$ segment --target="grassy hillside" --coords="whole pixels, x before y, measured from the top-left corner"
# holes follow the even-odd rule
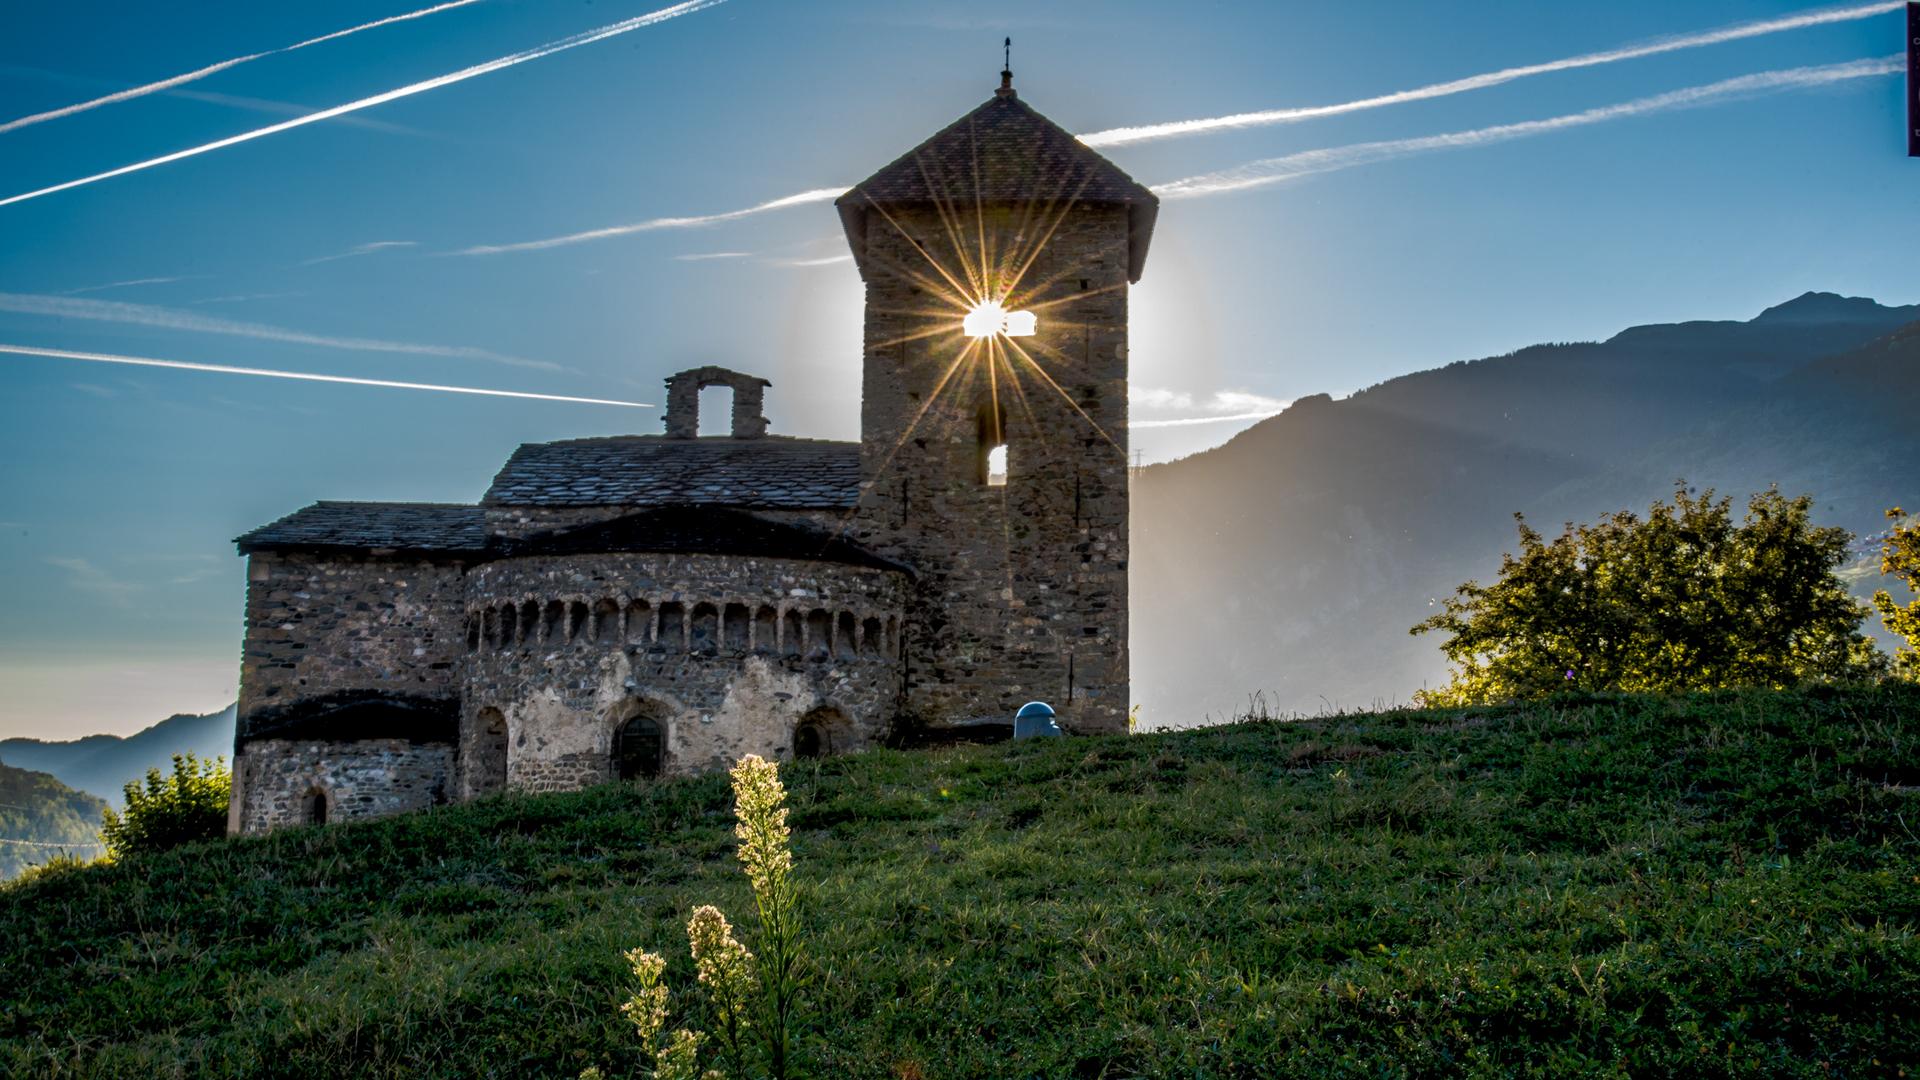
[[[1899,1076],[1920,1070],[1920,687],[1668,699],[1598,698],[1522,708],[1351,716],[1315,722],[1251,722],[1186,733],[860,755],[788,768],[799,874],[807,886],[814,981],[805,1059],[816,1077],[1618,1075]],[[510,796],[369,825],[306,829],[37,878],[0,892],[0,1075],[486,1077],[572,1076],[590,1062],[633,1076],[632,1032],[614,1010],[625,986],[621,948],[663,948],[676,988],[692,984],[682,927],[693,904],[711,899],[749,923],[745,888],[735,868],[723,776],[537,797]]]
[[[43,864],[58,854],[92,859],[102,853],[99,834],[106,803],[92,795],[69,788],[53,776],[0,763],[0,880],[12,878],[31,866]]]

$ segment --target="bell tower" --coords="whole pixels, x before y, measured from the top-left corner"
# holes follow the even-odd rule
[[[866,290],[860,504],[851,528],[863,544],[915,567],[919,584],[904,645],[907,715],[931,726],[1010,716],[1025,700],[1047,700],[1069,732],[1123,732],[1129,708],[1127,290],[1141,275],[1159,202],[1152,193],[1018,98],[1008,70],[991,98],[846,193],[836,203]]]

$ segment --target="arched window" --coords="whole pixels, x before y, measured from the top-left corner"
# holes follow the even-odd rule
[[[600,644],[617,644],[622,636],[620,607],[612,598],[604,598],[597,602],[594,609],[595,631],[595,640]]]
[[[473,737],[469,747],[472,757],[467,770],[469,787],[474,795],[500,790],[506,785],[508,758],[508,726],[503,713],[498,708],[488,707],[480,710],[474,721]]]
[[[988,448],[985,457],[985,468],[984,485],[991,487],[1001,487],[1006,485],[1008,470],[1008,449],[1007,444],[1001,443]]]
[[[510,604],[499,608],[499,635],[498,646],[503,652],[514,648],[518,635],[518,627],[517,608]]]
[[[824,660],[830,657],[831,617],[825,610],[816,609],[807,615],[805,654],[809,659]]]
[[[714,605],[707,603],[700,603],[693,608],[689,631],[689,650],[697,652],[715,652],[719,646],[718,612]]]
[[[843,611],[838,614],[835,637],[835,656],[841,659],[851,659],[857,656],[857,624],[854,616],[851,612]]]
[[[302,816],[307,823],[318,825],[326,824],[329,817],[329,800],[326,792],[323,788],[315,787],[304,797],[302,807]]]
[[[1006,485],[1008,462],[1007,439],[1002,416],[996,402],[981,407],[978,418],[978,434],[976,454],[976,482],[984,486],[1002,486]]]
[[[753,631],[753,646],[756,652],[769,653],[776,651],[778,635],[778,614],[772,606],[762,606],[755,612]]]
[[[630,707],[633,713],[616,728],[613,740],[613,772],[621,780],[656,777],[662,774],[665,762],[665,740],[666,728],[655,708],[643,703],[633,703]]]
[[[651,627],[652,611],[648,601],[641,599],[636,599],[629,604],[626,613],[628,642],[643,644],[647,641]]]
[[[659,623],[656,644],[669,649],[679,649],[685,647],[685,607],[679,602],[667,602],[659,605]]]
[[[560,600],[547,602],[544,613],[543,641],[551,645],[563,644],[565,640],[566,607]]]
[[[817,758],[825,755],[828,748],[827,735],[819,725],[810,721],[802,723],[796,727],[793,740],[793,755],[795,759]]]
[[[877,657],[884,654],[883,628],[881,620],[876,617],[868,617],[861,625],[860,655],[867,657]]]
[[[725,605],[722,615],[722,635],[725,648],[728,652],[743,653],[748,650],[752,618],[751,610],[744,604],[733,603]]]
[[[852,726],[848,715],[836,706],[822,705],[808,711],[795,726],[793,738],[793,754],[796,759],[822,757],[847,748],[852,737]]]
[[[572,601],[569,607],[568,636],[569,641],[579,642],[584,641],[589,618],[589,609],[584,601]]]
[[[781,649],[782,654],[789,657],[799,657],[803,653],[805,629],[802,615],[799,611],[790,609],[785,613],[783,621],[784,628]]]
[[[540,608],[536,601],[528,600],[523,603],[521,610],[519,632],[522,645],[531,647],[539,640],[540,617]]]

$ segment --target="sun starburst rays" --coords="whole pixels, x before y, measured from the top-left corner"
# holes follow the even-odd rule
[[[1073,318],[1077,304],[1125,288],[1122,282],[1075,289],[1069,282],[1087,273],[1085,256],[1104,261],[1113,248],[1088,253],[1079,239],[1072,265],[1049,265],[1048,247],[1071,219],[1086,179],[1060,183],[1050,196],[991,206],[979,195],[984,189],[977,152],[946,177],[918,156],[914,161],[932,197],[918,218],[876,199],[864,202],[873,226],[893,232],[892,241],[865,243],[861,257],[869,282],[890,279],[909,288],[878,289],[870,300],[867,355],[895,354],[910,394],[918,398],[910,417],[877,454],[870,448],[860,500],[897,497],[887,481],[907,447],[916,440],[927,446],[979,444],[978,454],[1008,442],[1010,431],[1046,431],[1046,424],[1083,424],[1124,462],[1126,449],[1061,382],[1078,383],[1085,358],[1067,355],[1067,343],[1110,327]],[[976,331],[992,320],[989,332],[969,335],[969,315],[997,305],[999,320],[974,319]],[[1045,313],[1045,326],[1023,343],[1013,335],[1032,335],[1034,313]],[[847,512],[840,533],[853,526],[859,507]]]

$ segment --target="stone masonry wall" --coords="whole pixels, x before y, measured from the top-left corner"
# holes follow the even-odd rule
[[[821,719],[834,733],[833,751],[857,749],[877,740],[896,716],[901,692],[899,655],[904,579],[899,573],[811,561],[694,555],[610,554],[510,559],[477,567],[469,577],[466,681],[461,734],[462,760],[505,771],[485,776],[470,768],[459,785],[466,797],[504,786],[534,790],[575,788],[611,779],[613,732],[635,709],[644,708],[665,721],[667,772],[682,773],[727,766],[746,753],[790,757],[794,728],[805,718]],[[504,721],[505,757],[490,751]]]
[[[867,280],[863,401],[862,504],[853,539],[917,568],[921,587],[910,602],[906,648],[908,709],[933,724],[984,716],[1009,717],[1025,699],[1046,699],[1069,731],[1124,731],[1128,709],[1127,215],[1124,208],[1064,204],[1060,207],[947,208],[962,220],[952,228],[934,208],[869,213],[861,265]],[[984,234],[988,251],[1013,253],[998,265],[1015,268],[1038,246],[1024,277],[987,282],[989,292],[1007,295],[1007,310],[1032,310],[1039,319],[1035,337],[978,340],[960,334],[960,297],[926,289],[935,262],[963,283],[981,258],[954,250],[953,236],[974,244]],[[997,440],[1009,447],[1005,486],[986,483],[985,453]]]
[[[444,743],[417,744],[397,739],[342,741],[297,741],[269,739],[252,741],[241,748],[234,762],[236,786],[248,794],[230,819],[230,829],[251,833],[312,821],[312,798],[318,793],[327,801],[327,822],[370,819],[445,803],[451,794],[454,771],[454,747]]]
[[[339,691],[387,691],[427,697],[451,697],[459,694],[464,598],[462,566],[418,560],[325,558],[310,554],[257,552],[250,557],[238,720],[242,740],[248,733],[252,713]]]

